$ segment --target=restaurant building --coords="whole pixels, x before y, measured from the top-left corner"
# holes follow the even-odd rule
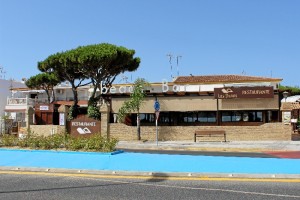
[[[291,128],[281,123],[280,101],[282,97],[278,89],[280,83],[283,79],[251,76],[231,75],[212,75],[210,76],[181,76],[170,82],[163,80],[159,83],[152,83],[146,90],[147,96],[140,110],[141,128],[141,137],[145,140],[155,140],[155,122],[156,118],[155,111],[153,106],[156,100],[160,105],[158,122],[159,128],[159,140],[192,140],[195,130],[225,130],[228,140],[291,140]],[[115,85],[111,91],[103,90],[110,96],[111,102],[106,108],[102,107],[102,132],[108,132],[110,136],[116,137],[122,140],[131,140],[136,138],[136,113],[130,114],[125,121],[125,124],[118,123],[116,116],[124,101],[128,100],[132,85]],[[108,120],[107,125],[103,120]],[[109,113],[106,119],[105,113]]]
[[[193,141],[195,130],[201,130],[216,131],[221,130],[226,132],[227,141],[253,141],[291,140],[293,132],[290,125],[282,122],[281,106],[282,94],[278,87],[282,79],[252,76],[236,75],[224,75],[194,76],[179,76],[172,81],[162,80],[160,82],[152,83],[145,89],[147,95],[140,109],[141,139],[156,141],[156,118],[158,123],[158,141],[165,141],[179,140],[184,141]],[[48,104],[46,100],[46,94],[42,91],[28,90],[24,91],[19,89],[22,94],[26,95],[26,101],[22,101],[30,109],[26,109],[26,130],[47,135],[66,131],[74,135],[88,135],[101,132],[101,135],[114,137],[120,140],[136,140],[137,131],[136,126],[137,113],[133,112],[126,117],[125,123],[120,123],[117,118],[117,113],[125,101],[129,100],[134,84],[114,84],[111,88],[102,87],[100,91],[105,98],[100,102],[101,122],[92,121],[85,116],[89,97],[93,88],[86,86],[78,88],[79,105],[83,115],[73,121],[67,122],[68,109],[73,102],[72,91],[69,84],[59,85],[54,88],[56,100]],[[9,103],[15,101],[20,101],[20,98],[8,97],[6,108],[13,109],[19,105]],[[155,101],[159,103],[159,113],[154,110]],[[222,138],[202,138],[206,140],[222,140]],[[34,110],[31,115],[29,110]]]

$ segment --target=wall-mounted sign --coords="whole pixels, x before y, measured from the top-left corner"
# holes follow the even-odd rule
[[[67,122],[68,126],[68,132],[69,132],[74,136],[89,136],[95,134],[100,134],[100,129],[101,123],[100,121],[89,118],[86,116],[82,116]]]
[[[49,110],[49,106],[47,105],[40,105],[40,110]]]
[[[273,87],[229,87],[225,88],[215,88],[214,91],[214,95],[216,99],[224,99],[243,98],[274,98],[274,94]]]

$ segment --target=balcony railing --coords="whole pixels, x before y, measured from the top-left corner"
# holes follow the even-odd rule
[[[34,105],[35,102],[34,99],[31,99],[27,97],[25,98],[9,98],[8,96],[7,101],[7,105],[19,105],[17,106],[22,105]]]
[[[34,99],[26,97],[27,98],[12,98],[8,97],[7,100],[7,105],[14,105],[18,106],[23,105],[30,105],[34,106],[37,103],[48,103],[48,99],[46,98],[36,98]],[[56,97],[56,101],[72,101],[75,99],[72,97]],[[86,97],[78,97],[78,100],[87,100],[90,98]]]

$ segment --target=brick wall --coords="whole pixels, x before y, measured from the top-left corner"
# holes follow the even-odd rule
[[[31,133],[33,133],[39,135],[48,136],[52,134],[58,134],[56,133],[62,134],[60,133],[65,133],[65,126],[53,125],[30,125],[30,129]]]
[[[159,126],[159,140],[162,141],[193,141],[194,133],[195,130],[225,130],[227,135],[227,141],[272,141],[276,140],[281,141],[287,141],[291,140],[291,127],[282,123],[267,123],[260,126]],[[135,126],[129,126],[119,123],[110,123],[110,136],[117,138],[124,141],[136,140],[137,131]],[[145,140],[156,141],[156,131],[155,126],[141,126],[141,139]],[[222,138],[202,138],[208,140],[222,140]]]

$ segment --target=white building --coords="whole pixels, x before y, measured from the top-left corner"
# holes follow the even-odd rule
[[[0,117],[3,117],[5,114],[5,107],[7,104],[7,99],[12,96],[12,92],[11,89],[14,88],[26,88],[26,86],[24,82],[17,81],[11,80],[0,79]]]

